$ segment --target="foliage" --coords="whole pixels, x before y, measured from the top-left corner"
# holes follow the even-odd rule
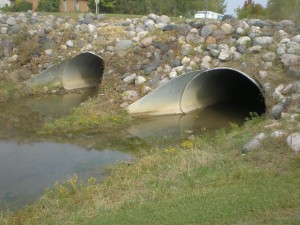
[[[284,0],[286,1],[278,0],[269,0],[267,6],[268,12],[270,19],[279,20],[286,19],[290,19],[295,21],[299,23],[300,21],[300,13],[299,15],[300,7],[300,1],[298,0]]]
[[[59,0],[41,0],[38,5],[37,10],[41,12],[59,12]]]
[[[206,10],[206,0],[167,0],[163,1],[159,0],[116,0],[117,1],[115,10],[113,11],[116,13],[139,14],[145,14],[154,13],[159,15],[180,16],[180,15],[188,17],[193,17],[196,11],[202,10]],[[226,5],[225,0],[211,0],[207,2],[207,10],[215,11],[221,13],[225,13]]]
[[[14,6],[9,6],[1,8],[2,11],[9,12],[27,12],[27,11],[32,9],[32,3],[29,2],[24,0],[18,0],[16,1]]]
[[[98,8],[98,12],[113,12],[111,11],[115,8],[116,2],[116,0],[99,0]],[[88,6],[91,12],[95,13],[96,11],[96,5],[95,0],[88,0]]]
[[[265,17],[267,12],[267,11],[261,4],[257,4],[252,0],[245,0],[244,4],[242,8],[238,7],[236,10],[237,15],[239,19],[246,18],[258,18]]]

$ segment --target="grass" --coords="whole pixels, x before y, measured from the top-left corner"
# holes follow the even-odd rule
[[[114,91],[115,89],[115,84],[107,80],[106,84],[102,85],[98,91],[98,95],[93,98],[90,98],[79,107],[75,108],[66,116],[57,120],[49,122],[44,125],[43,130],[39,133],[55,134],[59,133],[74,132],[81,132],[84,130],[89,130],[93,129],[93,131],[106,129],[111,128],[115,128],[126,127],[129,123],[131,119],[125,110],[120,108],[120,103],[119,101],[121,97],[119,93]],[[101,94],[103,91],[105,94]]]
[[[157,148],[140,156],[137,161],[129,163],[122,163],[110,169],[110,175],[103,183],[97,183],[94,178],[90,180],[89,184],[74,186],[74,179],[58,186],[54,190],[48,191],[35,204],[15,213],[2,216],[0,223],[9,224],[140,224],[262,224],[300,224],[300,218],[300,156],[291,152],[283,139],[275,141],[268,139],[264,141],[261,148],[245,155],[241,154],[241,150],[244,143],[260,131],[269,121],[260,118],[256,118],[247,122],[243,128],[235,126],[230,130],[223,130],[214,135],[207,134],[197,137],[195,141],[185,140],[179,145],[172,145],[162,148]]]

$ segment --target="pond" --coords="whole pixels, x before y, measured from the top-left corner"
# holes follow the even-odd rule
[[[233,123],[242,124],[249,113],[246,103],[236,102],[227,102],[199,111],[184,115],[152,117],[140,119],[133,123],[128,129],[115,132],[89,132],[82,134],[65,135],[58,137],[45,137],[37,136],[36,132],[45,121],[49,121],[67,114],[72,108],[77,106],[88,98],[93,96],[94,92],[84,92],[80,93],[72,93],[61,95],[52,95],[36,98],[21,99],[0,104],[0,210],[14,210],[32,202],[38,198],[47,187],[53,187],[56,180],[60,182],[68,180],[76,174],[83,183],[90,177],[94,177],[101,181],[106,175],[107,168],[116,163],[134,160],[136,153],[149,150],[155,145],[166,144],[165,139],[169,144],[181,139],[229,126]]]

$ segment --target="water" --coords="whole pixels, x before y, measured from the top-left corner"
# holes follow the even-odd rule
[[[99,181],[105,177],[107,167],[119,162],[130,161],[134,159],[134,151],[138,150],[140,146],[144,146],[142,142],[132,137],[121,131],[114,133],[91,133],[46,137],[38,136],[36,132],[42,126],[45,121],[49,121],[67,114],[72,108],[77,106],[89,97],[94,95],[91,91],[81,93],[73,93],[62,95],[53,95],[36,98],[23,99],[0,104],[0,210],[4,210],[8,208],[14,210],[32,202],[38,198],[47,187],[53,187],[56,180],[62,182],[67,180],[76,174],[82,182],[86,181],[89,177],[94,177]]]
[[[93,133],[92,131],[81,134],[66,134],[58,136],[46,137],[38,136],[36,132],[46,121],[51,121],[64,115],[89,97],[94,95],[92,91],[81,93],[72,93],[64,95],[53,95],[36,98],[23,99],[0,104],[0,210],[8,209],[17,209],[36,200],[47,187],[53,187],[56,180],[60,182],[67,180],[75,174],[83,181],[90,177],[96,177],[99,181],[105,177],[107,167],[116,163],[133,160],[136,153],[142,151],[146,151],[154,145],[168,144],[166,145],[176,144],[176,141],[194,135],[200,135],[204,132],[211,131],[228,126],[232,123],[242,124],[245,119],[252,110],[249,104],[242,102],[228,102],[217,105],[204,110],[194,112],[187,115],[179,115],[144,118],[135,122],[126,130]],[[171,141],[166,143],[165,140]]]

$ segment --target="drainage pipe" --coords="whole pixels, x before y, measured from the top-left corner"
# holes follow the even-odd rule
[[[252,105],[253,111],[259,114],[265,112],[265,101],[262,92],[258,83],[243,72],[230,68],[223,67],[225,68],[216,68],[208,70],[194,71],[177,77],[171,80],[167,83],[159,87],[147,95],[127,107],[128,112],[133,115],[140,116],[157,116],[162,115],[185,114],[196,110],[203,109],[222,102],[231,101],[237,101]]]
[[[52,89],[53,88],[63,88],[66,90],[71,90],[85,88],[94,87],[102,82],[102,77],[104,69],[104,62],[102,58],[93,53],[89,52],[85,52],[78,55],[71,59],[62,62],[49,68],[25,82],[25,84],[32,88],[36,88],[45,87]]]

